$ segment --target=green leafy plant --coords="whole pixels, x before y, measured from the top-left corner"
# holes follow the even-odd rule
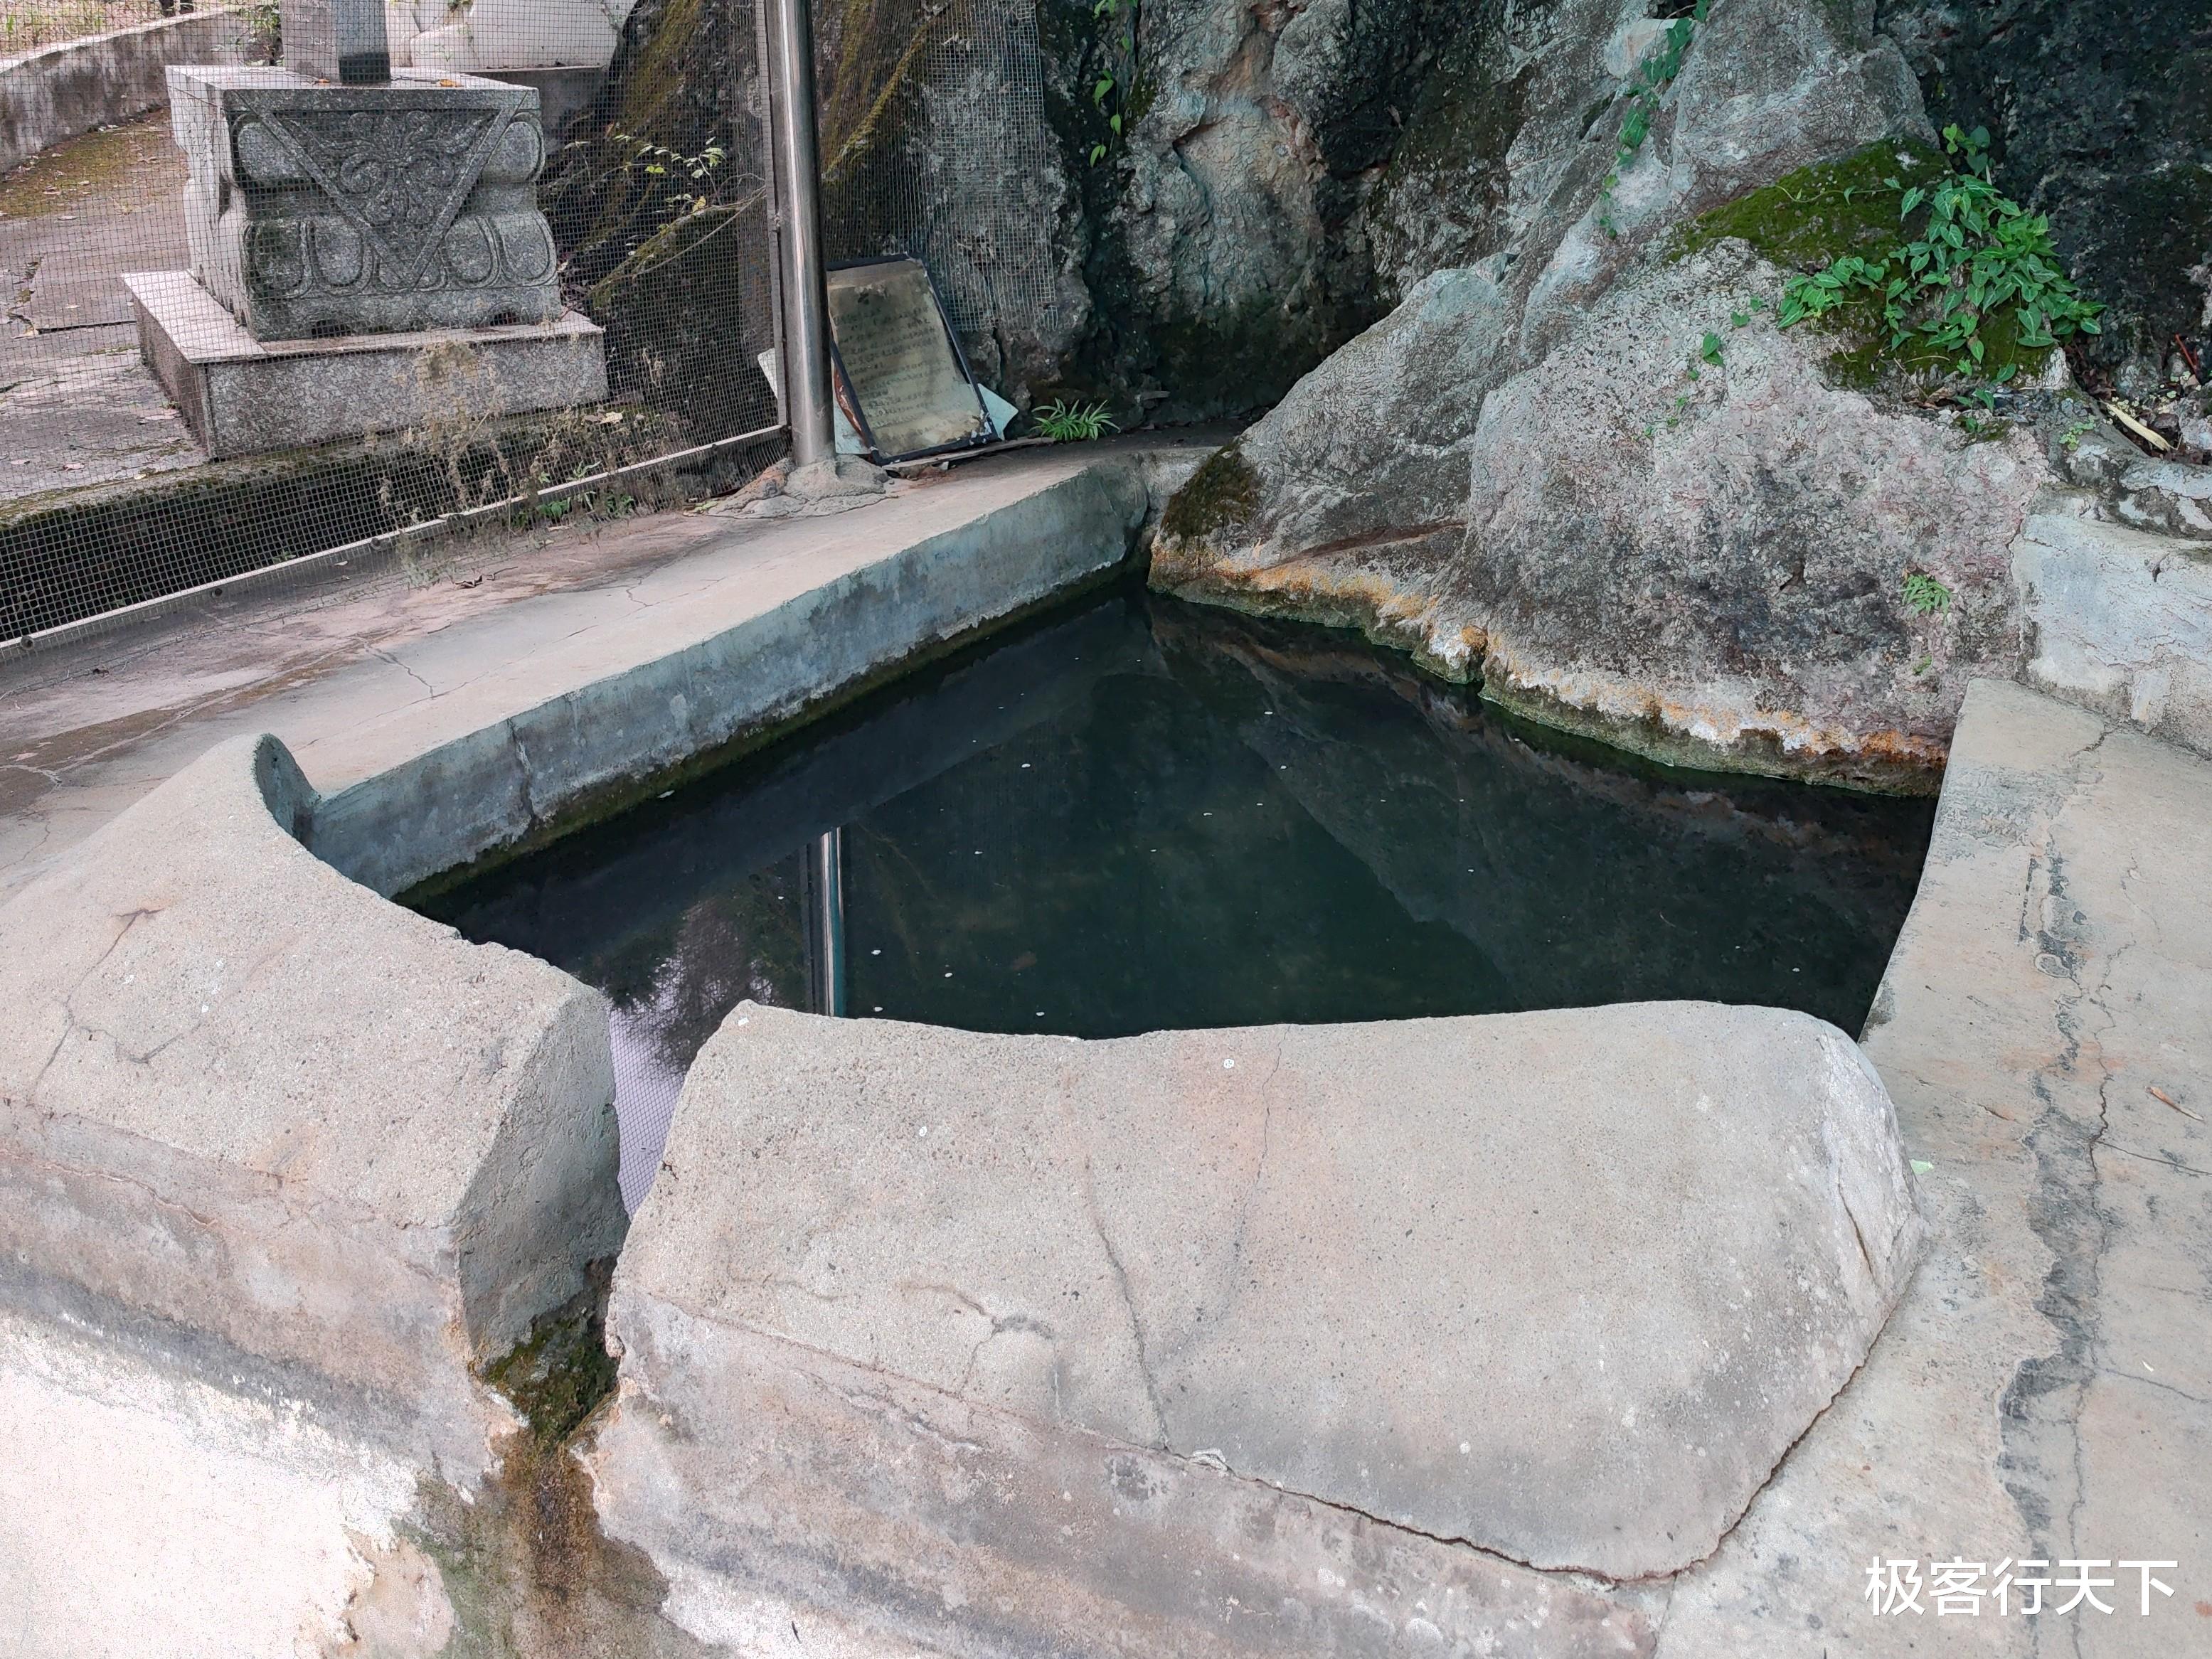
[[[665,181],[675,186],[672,219],[708,209],[719,183],[717,175],[728,160],[728,153],[720,144],[711,144],[697,155],[690,155],[624,133],[608,133],[609,143],[635,146],[628,163],[650,179]]]
[[[1936,620],[1950,610],[1954,597],[1951,590],[1936,577],[1921,570],[1907,571],[1902,582],[1902,600],[1908,613],[1920,621],[1923,648],[1911,672],[1916,678],[1924,675],[1933,665],[1934,634],[1940,624]]]
[[[1128,118],[1135,83],[1137,0],[1093,0],[1092,16],[1099,27],[1100,66],[1091,90],[1091,104],[1105,117],[1109,139],[1093,143],[1087,158],[1093,167],[1106,159],[1110,143],[1121,140]]]
[[[2081,439],[2095,429],[2097,422],[2093,419],[2082,418],[2070,422],[2062,432],[2060,441],[2069,453],[2077,450]]]
[[[1931,185],[1904,188],[1893,176],[1884,185],[1899,192],[1900,222],[1919,218],[1919,234],[1877,258],[1844,255],[1822,270],[1790,278],[1782,294],[1777,320],[1784,327],[1820,318],[1859,301],[1877,302],[1890,349],[1993,385],[2002,385],[2016,374],[2016,362],[1988,368],[1991,340],[1985,329],[1996,313],[2008,308],[2016,320],[2013,344],[2026,349],[2047,349],[2077,333],[2098,333],[2101,306],[2085,298],[2063,270],[2051,240],[2048,222],[2002,194],[1990,179],[1986,130],[1964,132],[1954,125],[1944,129],[1945,148],[1958,162]]]
[[[1092,441],[1120,428],[1108,414],[1108,405],[1102,402],[1089,406],[1057,400],[1032,412],[1031,419],[1039,434],[1056,443]]]
[[[1905,576],[1903,583],[1903,601],[1908,611],[1916,617],[1924,617],[1948,612],[1952,604],[1954,596],[1952,591],[1936,578],[1924,572],[1911,571]]]
[[[1610,210],[1621,169],[1632,162],[1648,137],[1662,93],[1679,75],[1685,53],[1709,9],[1711,0],[1698,0],[1688,15],[1674,19],[1659,41],[1645,57],[1627,81],[1629,107],[1618,136],[1615,162],[1600,187],[1599,224],[1607,235],[1617,237],[1620,231]]]

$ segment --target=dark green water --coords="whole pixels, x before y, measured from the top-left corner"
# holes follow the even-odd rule
[[[642,1191],[681,1073],[737,1000],[807,1006],[806,854],[825,830],[841,829],[850,1011],[981,1030],[1112,1036],[1168,1027],[1359,1020],[1681,997],[1795,1006],[1856,1032],[1911,897],[1932,823],[1932,804],[1665,769],[1515,724],[1346,635],[1253,622],[1127,590],[1037,623],[911,680],[780,746],[450,892],[424,908],[470,937],[532,951],[604,989],[615,1003],[628,1190]]]

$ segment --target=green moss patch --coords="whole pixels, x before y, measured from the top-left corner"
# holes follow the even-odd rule
[[[1950,169],[1947,160],[1931,146],[1909,140],[1878,143],[1838,161],[1806,167],[1698,216],[1677,232],[1669,255],[1681,258],[1728,240],[1740,240],[1772,263],[1792,270],[1816,270],[1848,254],[1875,259],[1899,240],[1904,227],[1899,210],[1903,189],[1927,185]]]
[[[522,1343],[484,1368],[484,1379],[521,1412],[538,1447],[551,1447],[564,1440],[615,1387],[617,1366],[605,1346],[604,1314],[611,1263],[594,1274],[594,1283],[563,1307],[541,1316]]]
[[[1179,540],[1192,540],[1248,522],[1258,506],[1261,479],[1234,442],[1211,455],[1168,502],[1162,514],[1163,532]]]
[[[1917,204],[1910,216],[1902,211],[1906,191],[1923,192],[1953,171],[1942,153],[1917,141],[1888,141],[1871,145],[1841,161],[1804,168],[1700,216],[1677,233],[1668,253],[1679,259],[1729,240],[1741,240],[1771,263],[1797,273],[1814,274],[1848,257],[1879,263],[1907,241],[1927,234],[1928,209]],[[1912,337],[1896,344],[1879,293],[1856,294],[1820,318],[1802,324],[1837,342],[1823,362],[1827,377],[1836,385],[1869,392],[1891,382],[1937,380],[1953,370],[1960,354]],[[2021,345],[2022,325],[2016,308],[2008,303],[1986,313],[1978,328],[1984,352],[1978,374],[1990,380],[2029,379],[2043,371],[2054,347]]]

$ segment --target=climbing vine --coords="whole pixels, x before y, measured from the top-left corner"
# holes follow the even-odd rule
[[[1133,117],[1136,74],[1135,33],[1138,14],[1138,0],[1094,0],[1091,15],[1098,26],[1099,67],[1090,94],[1092,104],[1106,119],[1108,138],[1093,143],[1087,158],[1094,167],[1108,155],[1110,145],[1122,138],[1126,122]]]
[[[1846,254],[1819,270],[1791,277],[1783,290],[1777,319],[1783,327],[1820,318],[1855,301],[1878,301],[1891,350],[1995,386],[2013,379],[2018,362],[1991,362],[1990,324],[2008,307],[2013,319],[2012,347],[2032,351],[2051,348],[2076,333],[2098,334],[2101,306],[2086,298],[2061,267],[2045,216],[2032,213],[1999,191],[1991,180],[1985,129],[1965,132],[1954,124],[1943,131],[1946,149],[1959,162],[1931,185],[1905,188],[1893,176],[1883,185],[1899,192],[1900,222],[1921,215],[1919,234],[1875,258]]]
[[[1634,160],[1648,137],[1662,93],[1679,75],[1685,53],[1708,11],[1711,0],[1698,0],[1689,14],[1676,17],[1629,80],[1629,107],[1619,134],[1615,162],[1601,185],[1599,224],[1608,236],[1617,237],[1620,230],[1610,210],[1621,169]]]

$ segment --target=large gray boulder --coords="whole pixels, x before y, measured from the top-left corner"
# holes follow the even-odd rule
[[[1606,349],[1561,349],[1506,382],[1486,400],[1470,443],[1466,531],[1440,588],[1437,629],[1479,644],[1486,695],[1547,723],[1592,732],[1666,759],[1723,763],[1877,787],[1918,787],[1938,769],[1970,675],[2014,672],[2021,647],[2007,552],[2047,473],[2037,433],[2017,426],[1986,439],[1834,382],[1821,359],[1831,343],[1805,331],[1781,331],[1753,307],[1778,291],[1784,274],[1735,241],[1647,268],[1609,291],[1587,314],[1589,334]],[[1944,613],[1919,618],[1905,605],[1905,582],[1915,572],[1941,582],[1952,598]]]
[[[1894,45],[1872,33],[1869,9],[1800,0],[1720,0],[1698,30],[1639,152],[1607,183],[1621,106],[1583,120],[1570,159],[1510,173],[1515,236],[1482,259],[1416,282],[1399,309],[1313,372],[1170,503],[1152,572],[1156,584],[1191,598],[1358,627],[1530,715],[1671,760],[1900,788],[1932,788],[1969,674],[2016,672],[2023,649],[2005,556],[2050,469],[2032,433],[1990,434],[1908,403],[1839,358],[1833,336],[1774,327],[1771,307],[1789,273],[1826,235],[1840,252],[1886,233],[1859,201],[1887,176],[1925,177],[1936,166],[1917,89]],[[1906,607],[1903,581],[1914,573],[1942,582],[1952,603],[1932,620]],[[1614,74],[1648,52],[1651,26],[1629,21],[1609,43]],[[1519,143],[1550,130],[1531,117]]]
[[[1455,1638],[1553,1607],[1557,1626],[1510,1650],[1552,1654],[1645,1643],[1643,1601],[1560,1571],[1626,1582],[1672,1572],[1711,1552],[1796,1439],[1857,1367],[1908,1274],[1920,1228],[1887,1095],[1850,1041],[1817,1020],[1774,1011],[1676,1003],[1370,1025],[1169,1033],[1111,1042],[982,1036],[878,1021],[830,1021],[742,1004],[695,1063],[659,1174],[617,1268],[608,1328],[623,1352],[620,1403],[590,1455],[601,1525],[647,1553],[703,1634],[734,1607],[813,1606],[909,1641],[963,1652],[1121,1652],[1109,1632],[1138,1620],[1160,1652],[1396,1652],[1426,1620]]]

